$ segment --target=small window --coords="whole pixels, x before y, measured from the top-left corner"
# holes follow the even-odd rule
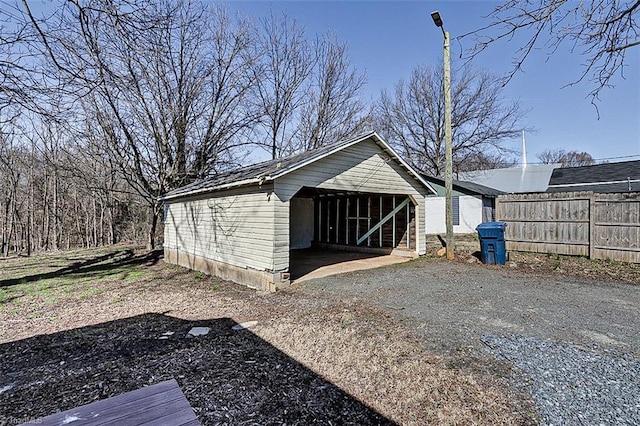
[[[455,196],[453,197],[452,198],[452,207],[453,225],[455,226],[460,225],[460,221],[459,200],[459,196]]]

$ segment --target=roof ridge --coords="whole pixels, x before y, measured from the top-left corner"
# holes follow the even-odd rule
[[[248,168],[253,168],[259,166],[271,164],[276,164],[279,162],[289,161],[294,158],[300,156],[306,156],[310,154],[312,157],[314,153],[321,152],[361,139],[369,137],[375,133],[374,131],[369,131],[346,138],[340,140],[331,144],[321,146],[307,150],[305,150],[290,154],[286,156],[254,163],[229,170],[228,172],[239,171]]]
[[[228,170],[224,172],[201,179],[166,193],[159,199],[165,199],[207,192],[216,188],[255,183],[260,183],[266,178],[276,177],[283,172],[287,173],[298,164],[312,162],[323,156],[341,148],[377,135],[375,131],[368,131],[359,133],[331,144],[318,147],[310,150],[302,151],[283,157],[264,161]]]

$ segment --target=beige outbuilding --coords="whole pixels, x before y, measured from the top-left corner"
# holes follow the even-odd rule
[[[416,256],[425,253],[425,196],[436,194],[432,187],[381,138],[372,132],[307,152],[230,171],[172,191],[161,197],[165,203],[164,230],[164,261],[198,270],[256,288],[272,291],[290,282],[290,255],[292,250],[318,246],[330,249],[410,254]]]

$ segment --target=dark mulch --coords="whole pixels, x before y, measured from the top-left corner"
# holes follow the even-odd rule
[[[202,424],[394,424],[381,415],[277,349],[248,330],[234,331],[235,321],[225,318],[206,321],[188,321],[161,314],[144,314],[128,318],[7,343],[0,345],[0,376],[5,387],[0,389],[0,424],[7,425],[34,419],[170,379],[175,377]],[[208,335],[189,338],[185,337],[192,326],[204,326],[212,328]],[[158,339],[167,331],[175,332],[167,340]]]

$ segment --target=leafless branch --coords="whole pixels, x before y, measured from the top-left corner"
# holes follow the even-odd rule
[[[518,136],[522,128],[520,121],[522,114],[517,102],[510,104],[502,100],[500,82],[490,74],[467,67],[461,70],[452,80],[452,129],[454,169],[461,172],[473,167],[487,166],[490,162],[494,166],[507,164],[510,151],[505,145],[505,141]],[[441,70],[419,67],[414,70],[409,81],[399,81],[392,96],[384,90],[376,107],[376,119],[381,130],[397,147],[410,162],[419,169],[436,176],[443,176],[445,163],[444,138],[444,100]]]
[[[604,88],[613,87],[613,77],[624,70],[626,51],[640,44],[636,15],[640,7],[640,2],[623,0],[595,0],[580,2],[565,0],[509,0],[496,7],[488,17],[490,23],[478,29],[462,35],[458,39],[473,38],[474,45],[466,52],[465,59],[469,60],[488,48],[504,40],[511,40],[518,34],[527,34],[525,43],[514,53],[512,70],[504,77],[504,84],[508,83],[522,68],[534,49],[546,49],[548,55],[557,54],[559,47],[568,43],[571,52],[581,55],[585,58],[585,66],[578,76],[568,84],[575,84],[587,79],[595,85],[589,95],[593,104],[597,102],[600,93]]]

